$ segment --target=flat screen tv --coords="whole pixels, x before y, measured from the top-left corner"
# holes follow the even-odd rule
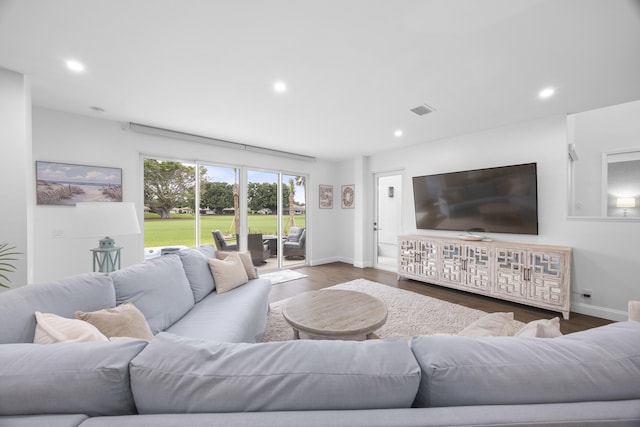
[[[413,177],[413,187],[415,207],[416,225],[418,229],[497,233],[538,234],[537,205],[537,168],[536,163],[523,164]]]

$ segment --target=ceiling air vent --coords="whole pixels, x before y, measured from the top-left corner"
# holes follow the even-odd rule
[[[411,109],[412,112],[420,116],[424,116],[425,115],[433,112],[437,110],[431,107],[426,104],[423,104],[419,106]]]

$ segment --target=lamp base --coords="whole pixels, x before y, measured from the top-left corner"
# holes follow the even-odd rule
[[[111,248],[115,246],[115,242],[113,238],[107,236],[99,241],[99,247],[100,249],[104,249]]]

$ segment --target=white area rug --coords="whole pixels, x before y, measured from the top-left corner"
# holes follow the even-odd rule
[[[357,279],[349,282],[333,286],[326,289],[343,289],[363,292],[378,298],[386,304],[388,309],[388,318],[386,323],[374,333],[382,338],[400,337],[406,339],[416,335],[456,334],[473,322],[488,313],[459,305],[363,279]],[[293,332],[282,316],[282,308],[287,300],[283,300],[271,304],[271,310],[268,316],[267,325],[263,341],[285,341],[293,338]],[[524,324],[516,322],[516,328]]]
[[[307,275],[302,273],[297,272],[293,270],[282,270],[263,274],[259,274],[261,278],[266,278],[271,279],[272,285],[297,279],[307,277]]]

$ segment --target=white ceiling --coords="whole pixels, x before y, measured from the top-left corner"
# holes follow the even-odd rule
[[[34,105],[118,121],[133,122],[257,146],[335,160],[374,153],[540,117],[582,111],[640,99],[640,0],[113,0],[0,0],[0,66],[26,74],[31,80]],[[71,57],[86,64],[86,73],[74,75],[63,63]],[[408,110],[426,102],[438,111],[420,118]],[[536,93],[548,85],[556,88],[556,97],[542,101]],[[284,80],[289,88],[283,95],[272,91],[275,80]],[[393,136],[396,128],[405,131],[401,138]],[[106,111],[98,114],[89,107],[99,106]]]

